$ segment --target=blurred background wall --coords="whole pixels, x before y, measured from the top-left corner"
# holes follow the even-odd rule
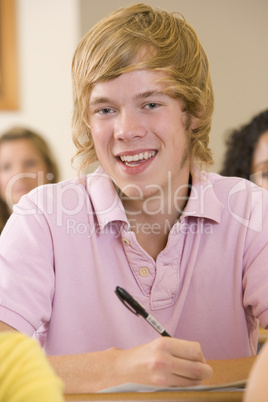
[[[62,179],[73,177],[76,173],[69,162],[74,152],[71,136],[72,96],[70,70],[73,53],[79,41],[89,28],[100,19],[117,8],[136,3],[140,1],[108,0],[16,0],[16,14],[19,86],[19,109],[11,111],[0,110],[0,133],[14,124],[23,124],[35,129],[44,134],[54,150],[60,164]],[[260,111],[268,108],[268,54],[267,50],[268,34],[268,0],[263,0],[147,0],[145,3],[162,7],[170,11],[180,11],[195,29],[209,57],[215,96],[215,107],[210,144],[214,154],[215,164],[211,170],[217,171],[221,168],[226,133],[231,129],[245,123]]]

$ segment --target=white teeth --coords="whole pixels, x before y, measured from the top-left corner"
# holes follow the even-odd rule
[[[126,162],[131,162],[136,161],[134,162],[141,160],[146,160],[152,157],[156,154],[156,151],[146,151],[146,152],[133,155],[124,155],[120,156],[121,161]]]

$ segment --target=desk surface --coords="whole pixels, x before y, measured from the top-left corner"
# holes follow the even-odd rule
[[[207,402],[241,402],[243,399],[244,388],[238,388],[233,391],[222,388],[218,390],[174,391],[140,392],[126,392],[104,393],[72,394],[65,394],[65,401],[70,401],[74,402],[79,401],[145,401],[152,400],[166,402],[172,401],[185,402],[196,402],[200,401]],[[203,382],[204,385],[218,385],[227,384],[244,381],[248,376],[254,360],[251,356],[247,358],[230,360],[222,360],[208,361],[212,366],[214,371],[213,375],[210,379]]]
[[[147,392],[111,393],[107,393],[73,394],[65,395],[65,401],[74,401],[72,402],[81,401],[146,401],[151,400],[165,402],[173,401],[184,402],[196,402],[200,401],[207,402],[242,402],[243,398],[243,389],[235,391],[179,391]]]
[[[268,340],[268,330],[263,328],[260,325],[259,330],[259,335],[258,340],[259,338],[259,343],[261,343],[261,344],[267,341],[265,340]]]

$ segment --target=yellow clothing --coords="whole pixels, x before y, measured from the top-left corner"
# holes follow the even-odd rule
[[[64,401],[63,396],[63,385],[61,381],[56,375],[46,359],[42,350],[38,343],[34,340],[18,332],[5,332],[0,334],[0,402],[60,402]]]

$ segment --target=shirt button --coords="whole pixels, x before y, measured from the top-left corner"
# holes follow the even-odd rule
[[[123,238],[122,240],[125,245],[129,246],[130,244],[130,243],[127,239]]]
[[[139,274],[143,277],[147,277],[149,273],[149,269],[146,267],[141,267],[139,271]]]

